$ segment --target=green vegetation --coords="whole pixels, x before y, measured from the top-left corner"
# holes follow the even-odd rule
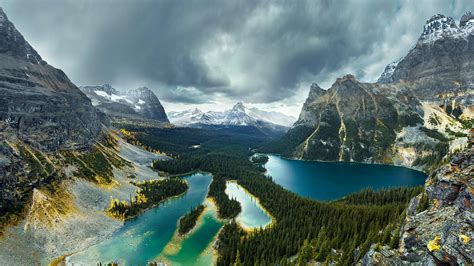
[[[110,184],[112,181],[114,176],[112,171],[113,167],[120,168],[131,165],[131,163],[125,160],[118,155],[116,149],[117,141],[114,136],[103,134],[100,139],[100,142],[95,144],[88,150],[79,152],[66,150],[60,152],[64,159],[66,164],[73,165],[78,168],[75,174],[78,177],[83,178],[92,182],[100,184]]]
[[[448,134],[457,138],[463,137],[467,137],[467,134],[466,134],[462,132],[460,132],[452,131],[450,128],[446,127],[446,129],[445,129]]]
[[[431,125],[436,126],[440,124],[439,119],[439,117],[434,113],[430,115],[429,120],[428,120]]]
[[[119,201],[116,199],[112,199],[107,211],[110,216],[125,220],[134,217],[142,211],[156,205],[170,197],[179,195],[185,192],[188,188],[186,182],[178,178],[170,178],[170,179],[147,181],[140,183],[131,183],[140,188],[133,199],[130,199],[130,202],[124,201]]]
[[[255,155],[251,157],[251,161],[254,163],[259,164],[263,164],[263,165],[267,163],[269,159],[270,158],[266,155],[262,154],[257,154],[259,155]]]
[[[474,119],[459,119],[459,120],[462,125],[463,129],[469,129],[474,128]]]
[[[95,146],[89,151],[79,153],[72,151],[63,151],[62,153],[66,160],[66,164],[74,165],[78,168],[75,174],[78,177],[83,178],[92,182],[100,184],[108,184],[112,182],[113,177],[112,166],[101,151]]]
[[[438,131],[433,129],[429,129],[425,127],[420,127],[419,129],[423,132],[429,137],[440,141],[442,142],[446,142],[449,141],[443,134]]]
[[[198,218],[203,212],[205,208],[202,204],[194,208],[189,212],[184,215],[179,221],[179,226],[178,231],[179,235],[183,235],[188,233],[196,224]]]
[[[440,164],[441,164],[444,157],[444,156],[448,154],[449,150],[449,144],[445,142],[440,142],[433,148],[431,148],[431,152],[430,154],[423,157],[418,158],[413,162],[413,166],[425,166],[425,168],[429,170],[429,169],[434,168]]]
[[[235,263],[246,265],[258,265],[287,264],[290,256],[300,254],[302,264],[310,260],[325,261],[334,261],[347,265],[359,260],[372,243],[388,244],[394,247],[398,245],[398,232],[409,199],[419,192],[420,188],[373,191],[368,190],[350,195],[342,200],[334,202],[320,202],[301,197],[274,183],[271,178],[264,175],[259,167],[248,159],[252,154],[251,150],[259,143],[253,138],[241,135],[235,136],[229,139],[220,133],[190,129],[135,129],[126,129],[137,132],[137,139],[141,142],[174,155],[177,160],[156,161],[153,166],[160,171],[176,174],[200,170],[213,173],[213,181],[208,195],[215,198],[218,208],[220,217],[232,218],[236,216],[240,209],[238,202],[230,200],[224,192],[226,180],[235,180],[252,194],[259,198],[260,202],[276,219],[276,223],[270,228],[247,233],[232,220],[224,226],[219,236],[218,250],[219,254],[218,265],[229,265]],[[191,143],[201,143],[201,149],[189,149]],[[353,255],[356,248],[360,249],[359,258]],[[338,250],[334,254],[331,249]]]
[[[421,195],[418,206],[417,207],[417,213],[421,212],[427,209],[428,209],[429,205],[429,198],[426,192],[423,192]]]
[[[55,171],[54,167],[48,159],[40,152],[26,146],[22,145],[18,145],[18,149],[22,158],[25,159],[30,171],[29,175],[31,179],[32,178],[46,178],[51,175]]]
[[[338,201],[349,204],[368,205],[382,205],[396,203],[404,203],[408,200],[420,194],[423,190],[422,186],[417,187],[406,187],[391,189],[386,189],[374,190],[370,188],[348,195]]]

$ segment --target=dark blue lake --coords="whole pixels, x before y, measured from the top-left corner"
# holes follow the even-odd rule
[[[423,185],[427,176],[422,172],[402,167],[385,165],[354,163],[304,161],[287,159],[274,155],[269,155],[269,160],[265,166],[268,175],[272,176],[273,180],[285,188],[298,194],[307,197],[318,200],[332,200],[340,198],[346,195],[369,187],[375,189]]]

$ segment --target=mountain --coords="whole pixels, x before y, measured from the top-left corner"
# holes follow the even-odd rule
[[[467,106],[472,106],[474,101],[473,95],[474,81],[474,68],[472,64],[474,61],[474,16],[470,11],[461,18],[459,25],[450,17],[439,14],[432,17],[426,22],[422,33],[414,47],[409,51],[407,55],[398,61],[388,65],[378,80],[377,83],[397,83],[404,82],[411,85],[415,94],[420,100],[442,102],[444,99],[450,101],[455,100],[462,105]]]
[[[283,114],[283,113],[275,111],[267,111],[261,110],[255,107],[251,107],[253,108],[247,108],[246,111],[249,115],[250,116],[261,120],[268,121],[275,124],[287,127],[291,127],[293,123],[297,120],[295,117]]]
[[[287,148],[287,155],[301,159],[313,159],[331,161],[384,161],[391,146],[397,140],[397,132],[406,127],[415,127],[423,122],[421,116],[422,111],[420,103],[408,88],[400,88],[390,85],[363,83],[359,82],[350,74],[338,79],[328,90],[324,90],[315,84],[311,86],[308,98],[304,104],[298,120],[283,139],[282,147]]]
[[[449,150],[458,149],[467,143],[466,135],[473,118],[473,85],[474,39],[473,30],[474,21],[472,13],[466,13],[458,27],[453,19],[442,15],[436,15],[429,19],[416,45],[405,57],[387,66],[377,83],[361,83],[349,74],[339,79],[326,91],[313,83],[298,120],[283,138],[270,144],[266,150],[281,153],[292,158],[316,160],[374,162],[401,165],[428,170],[433,168]]]
[[[108,119],[95,109],[86,95],[79,90],[61,70],[48,65],[34,49],[17,30],[0,7],[0,195],[0,225],[4,224],[7,211],[19,212],[23,203],[29,200],[33,189],[44,183],[59,177],[55,169],[45,157],[49,154],[56,154],[60,151],[66,151],[89,150],[96,141],[103,128],[103,124],[108,124]],[[42,167],[48,165],[47,169]]]
[[[110,116],[122,118],[147,119],[168,123],[169,121],[164,109],[156,95],[149,89],[145,87],[127,91],[124,95],[108,84],[100,86],[84,86],[79,88],[91,99],[93,105]]]
[[[271,116],[271,113],[259,110],[255,108],[249,109],[240,102],[236,103],[232,109],[221,112],[210,111],[208,112],[204,112],[198,109],[188,110],[177,112],[170,112],[169,116],[172,123],[178,126],[201,128],[219,128],[224,127],[228,128],[235,127],[243,127],[251,129],[256,129],[263,134],[272,136],[284,133],[288,128],[282,125],[276,124],[262,117]],[[280,117],[287,117],[283,115]]]
[[[62,71],[47,64],[22,36],[8,19],[5,13],[0,8],[0,89],[1,93],[0,116],[0,128],[3,134],[10,133],[19,139],[45,151],[54,151],[60,148],[72,148],[87,147],[99,133],[101,129],[100,115],[92,105],[90,101],[68,78]]]

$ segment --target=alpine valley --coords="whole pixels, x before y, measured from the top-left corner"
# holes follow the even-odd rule
[[[165,111],[167,101],[159,101],[155,88],[117,89],[110,85],[77,87],[63,71],[48,64],[26,40],[0,7],[0,265],[406,265],[472,265],[474,261],[474,104],[474,15],[468,11],[457,24],[453,18],[438,14],[427,20],[420,37],[411,50],[401,59],[388,65],[375,83],[364,82],[349,74],[339,78],[326,90],[312,83],[298,119],[278,111],[267,111],[248,107],[239,101],[230,109],[204,112],[197,108],[181,111]],[[224,34],[223,41],[227,46],[232,43]],[[165,67],[192,68],[184,64]]]

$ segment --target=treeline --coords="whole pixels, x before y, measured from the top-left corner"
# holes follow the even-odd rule
[[[350,204],[368,205],[371,204],[380,205],[391,204],[406,203],[408,198],[410,199],[420,194],[423,190],[423,186],[418,186],[416,187],[406,187],[390,189],[383,189],[375,190],[368,188],[358,192],[350,194],[338,201],[340,202]]]
[[[191,229],[193,229],[196,224],[198,218],[202,213],[204,211],[205,207],[204,205],[200,204],[184,215],[179,221],[179,227],[178,231],[179,235],[183,235],[188,233]]]
[[[227,219],[235,217],[241,212],[241,207],[238,201],[229,198],[225,192],[226,184],[226,180],[237,178],[244,171],[245,165],[251,163],[247,160],[244,165],[242,159],[232,156],[224,154],[214,154],[200,155],[182,155],[180,159],[178,160],[155,161],[152,166],[158,170],[173,174],[187,173],[187,172],[199,170],[213,173],[213,179],[209,188],[208,196],[214,198],[216,201],[218,209],[218,215],[220,218]]]
[[[263,154],[257,154],[259,155],[255,155],[251,157],[251,160],[253,163],[260,164],[264,165],[265,164],[268,162],[269,158],[267,155]]]
[[[116,199],[111,200],[107,213],[113,217],[125,220],[134,217],[142,211],[151,207],[170,197],[182,194],[189,188],[185,181],[177,178],[148,181],[137,183],[131,182],[140,189],[136,194],[134,198],[130,198],[129,202],[125,201],[120,201]]]
[[[237,262],[246,265],[263,265],[286,264],[292,256],[299,254],[298,258],[302,264],[310,260],[338,262],[347,265],[359,260],[373,243],[381,243],[396,246],[398,242],[398,232],[405,208],[411,197],[417,193],[418,188],[394,191],[363,192],[350,195],[343,200],[332,202],[320,202],[298,196],[273,182],[271,178],[263,174],[257,165],[249,161],[251,142],[240,138],[239,146],[234,142],[202,142],[200,151],[168,151],[177,153],[180,159],[156,162],[153,166],[162,171],[173,173],[181,173],[199,169],[212,173],[214,177],[209,196],[216,197],[218,208],[224,210],[230,200],[224,192],[226,180],[235,180],[252,194],[259,198],[261,204],[276,218],[276,223],[270,228],[249,233],[245,232],[234,222],[226,224],[220,234],[218,241],[218,265],[229,265]],[[138,136],[152,136],[149,131]],[[158,138],[154,138],[155,142],[164,141]],[[177,142],[168,146],[179,145]],[[400,191],[402,195],[395,195]]]

